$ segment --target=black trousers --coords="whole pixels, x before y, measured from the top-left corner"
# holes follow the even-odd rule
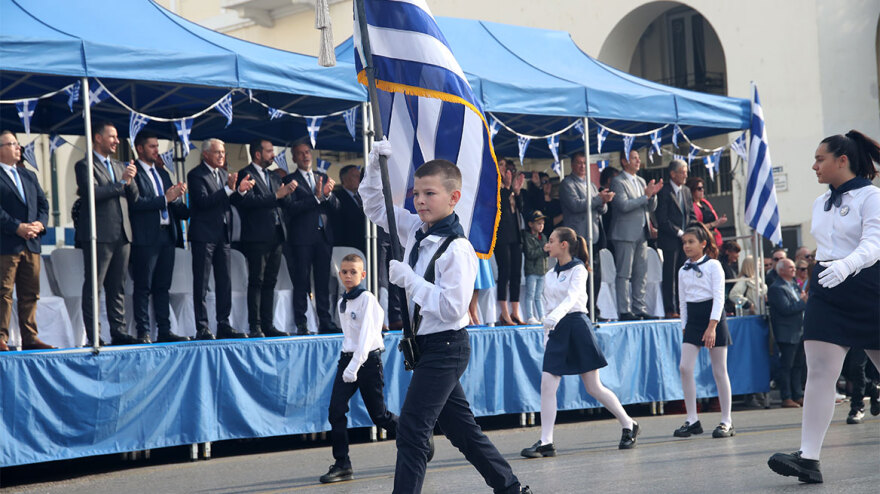
[[[678,271],[683,265],[686,257],[680,242],[675,247],[668,245],[661,248],[663,255],[662,278],[661,288],[665,312],[669,312],[680,313],[678,290]]]
[[[247,260],[248,270],[247,305],[249,330],[252,332],[273,329],[274,309],[274,295],[282,254],[283,234],[278,226],[275,240],[271,242],[242,242],[242,250]]]
[[[216,319],[219,329],[224,326],[228,327],[231,308],[231,284],[230,275],[231,263],[229,243],[216,243],[192,242],[192,259],[194,306],[196,330],[208,330],[208,315],[206,298],[210,277],[213,270],[215,285],[216,307]]]
[[[857,348],[851,348],[846,357],[843,372],[844,377],[851,383],[851,410],[863,410],[866,386],[869,382],[866,376],[866,372],[867,356],[864,350]]]
[[[331,436],[333,456],[337,465],[343,468],[351,468],[351,462],[349,456],[349,444],[346,414],[349,410],[349,402],[356,391],[360,390],[361,395],[371,419],[376,426],[383,428],[393,434],[397,432],[397,417],[387,410],[384,399],[384,377],[380,351],[375,351],[370,353],[367,359],[358,371],[357,380],[352,383],[345,383],[341,376],[353,357],[349,354],[341,354],[332,390],[329,408],[329,420],[331,427]]]
[[[335,332],[336,328],[332,321],[330,313],[329,280],[332,246],[322,241],[307,245],[290,245],[289,250],[288,266],[294,287],[293,294],[293,300],[294,320],[298,330],[302,332],[306,331],[307,325],[306,315],[308,294],[311,290],[310,277],[314,278],[315,303],[318,319],[319,332]]]
[[[96,254],[97,284],[104,287],[107,316],[111,335],[126,332],[124,313],[124,282],[129,260],[130,250],[130,244],[124,240],[109,243],[105,242],[97,242]],[[92,263],[89,247],[87,243],[83,250],[84,266],[85,274],[82,295],[82,313],[88,339],[92,341],[92,321],[95,316],[92,311],[92,287],[90,274]]]
[[[390,240],[387,234],[380,227],[378,228],[379,236],[377,259],[378,269],[378,281],[380,287],[386,287],[388,291],[388,308],[387,313],[389,324],[402,321],[401,296],[402,290],[396,289],[390,284],[388,276],[390,261],[392,258]]]
[[[133,301],[134,318],[139,337],[149,335],[151,331],[149,313],[150,297],[152,301],[159,335],[170,333],[170,326],[169,291],[171,286],[175,259],[175,248],[172,230],[173,224],[161,229],[157,245],[131,245],[130,268],[134,286]]]
[[[518,302],[520,293],[522,262],[523,257],[522,252],[522,246],[518,243],[511,243],[507,244],[497,245],[494,252],[498,266],[497,295],[497,301],[503,301]],[[509,299],[508,296],[508,286],[509,288]]]
[[[780,364],[777,373],[776,379],[780,394],[782,400],[790,399],[797,400],[803,397],[802,377],[805,359],[803,341],[796,344],[782,343],[777,342],[781,355]]]
[[[488,485],[497,493],[520,493],[520,484],[510,466],[476,423],[459,380],[467,367],[470,355],[470,348],[467,330],[461,329],[416,337],[421,355],[412,376],[398,422],[397,435],[397,457],[393,493],[420,493],[424,479],[429,448],[428,441],[435,424],[439,425],[448,439],[480,473]]]

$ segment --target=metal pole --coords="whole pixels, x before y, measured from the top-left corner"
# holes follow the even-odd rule
[[[92,327],[84,329],[92,331],[92,340],[94,352],[98,352],[100,347],[99,304],[99,290],[97,282],[96,221],[94,190],[94,153],[92,139],[92,133],[89,92],[89,82],[87,77],[82,77],[82,98],[84,109],[84,119],[86,139],[86,153],[85,160],[87,168],[87,195],[85,203],[89,217],[89,244],[85,248],[89,248],[89,255],[91,260],[89,272],[84,274],[91,278]]]
[[[594,265],[593,234],[592,202],[593,198],[592,192],[591,173],[590,147],[589,138],[589,119],[584,116],[584,140],[586,164],[586,182],[587,204],[588,232],[587,230],[587,247],[591,266]],[[595,306],[595,272],[588,277],[589,303],[589,312],[592,323],[596,323]]]
[[[763,242],[756,230],[755,235],[759,256],[756,260],[756,266],[760,265],[762,267],[756,270],[758,274],[758,278],[761,283],[766,284],[766,274],[763,268],[763,260],[764,256],[763,247]],[[766,306],[763,295],[760,291],[761,284],[756,284],[756,291],[759,295],[758,299],[759,315],[766,315]],[[771,265],[771,269],[775,269],[775,267]]]
[[[375,245],[374,241],[375,237],[375,230],[372,222],[367,218],[365,218],[366,226],[366,257],[365,263],[367,267],[367,289],[377,297],[379,296],[377,285],[377,277],[377,267]],[[364,170],[368,164],[369,154],[371,145],[369,138],[369,129],[368,125],[369,119],[367,103],[361,103],[362,119],[362,138],[364,161]]]

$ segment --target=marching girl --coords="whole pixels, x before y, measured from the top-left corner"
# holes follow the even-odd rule
[[[777,453],[767,463],[773,471],[783,476],[797,476],[801,482],[823,483],[819,462],[821,447],[834,412],[835,385],[850,347],[862,347],[873,363],[880,368],[880,248],[880,190],[869,181],[877,175],[873,162],[880,163],[880,144],[853,129],[845,135],[835,135],[822,140],[815,154],[815,162],[812,167],[820,184],[828,184],[830,189],[814,201],[811,232],[817,243],[816,258],[818,262],[810,280],[810,293],[804,316],[804,342],[807,371],[800,450],[791,454]]]
[[[735,433],[731,418],[731,387],[727,369],[727,347],[732,343],[724,314],[724,285],[725,277],[722,265],[716,259],[718,252],[713,236],[703,224],[697,223],[687,227],[682,236],[683,249],[688,259],[679,271],[679,293],[683,339],[680,364],[680,371],[687,418],[684,424],[674,432],[674,437],[687,437],[704,432],[697,413],[694,369],[701,345],[709,349],[712,370],[718,392],[722,416],[721,422],[712,433],[714,438],[734,437]]]
[[[586,312],[588,269],[585,264],[588,260],[586,241],[569,227],[559,227],[552,232],[544,249],[552,257],[556,259],[557,265],[545,274],[543,298],[544,307],[553,309],[543,320],[545,349],[541,385],[541,439],[532,446],[521,451],[521,455],[528,458],[555,456],[556,450],[553,441],[553,431],[557,410],[557,392],[562,375],[579,375],[588,393],[595,398],[618,419],[623,428],[619,449],[630,449],[635,446],[640,427],[625,411],[614,393],[601,384],[598,369],[607,365]]]

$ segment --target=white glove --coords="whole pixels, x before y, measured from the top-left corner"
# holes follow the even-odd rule
[[[392,154],[392,148],[390,142],[384,137],[381,141],[375,141],[369,154],[369,165],[374,166],[378,166],[379,162],[379,156],[381,155],[390,158]]]
[[[389,266],[389,278],[390,282],[400,287],[405,289],[409,287],[417,276],[408,264],[397,260],[391,260]]]
[[[834,261],[825,261],[818,263],[826,268],[819,274],[818,279],[819,284],[826,288],[832,288],[843,282],[854,271],[849,264],[849,263],[844,260],[838,260]]]
[[[349,366],[343,371],[342,378],[345,383],[354,383],[357,379],[357,369],[353,369]]]

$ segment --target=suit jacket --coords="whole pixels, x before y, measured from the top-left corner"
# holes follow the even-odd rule
[[[132,244],[140,246],[157,245],[160,238],[160,213],[163,209],[168,212],[173,239],[177,246],[179,243],[179,221],[189,218],[189,210],[181,198],[166,204],[164,192],[175,184],[168,173],[164,168],[155,167],[162,183],[161,187],[162,191],[157,195],[154,190],[151,178],[138,163],[138,172],[133,181],[138,191],[138,199],[131,204],[129,208],[133,237]]]
[[[658,225],[658,243],[662,249],[670,249],[681,248],[681,241],[678,235],[679,230],[684,230],[687,224],[696,221],[693,206],[692,194],[689,188],[685,186],[681,186],[681,192],[683,204],[679,202],[674,193],[671,182],[666,182],[657,195],[657,204],[655,215]]]
[[[3,169],[0,169],[0,255],[18,254],[25,249],[33,253],[40,254],[40,237],[26,240],[17,235],[16,231],[20,223],[30,223],[34,221],[40,221],[45,227],[48,222],[49,205],[35,174],[21,167],[17,169],[26,198],[22,199],[14,182]]]
[[[228,174],[222,167],[218,170],[223,186],[218,186],[208,165],[203,162],[187,173],[187,179],[190,203],[190,224],[188,237],[191,242],[222,243],[230,243],[232,230],[231,201],[225,190]]]
[[[329,197],[319,203],[310,187],[308,182],[303,173],[298,169],[284,177],[282,182],[286,184],[295,179],[298,185],[293,193],[287,209],[288,215],[288,222],[289,242],[294,245],[309,245],[319,242],[324,242],[329,245],[333,246],[333,234],[330,216],[340,208],[340,201],[335,193],[331,193]],[[326,183],[327,175],[312,170],[316,181],[321,176]],[[324,228],[319,230],[319,218],[323,222]]]
[[[94,171],[91,179],[94,183],[95,201],[96,233],[98,243],[111,243],[121,240],[128,242],[132,241],[132,234],[129,216],[129,203],[138,200],[138,191],[133,179],[127,186],[120,181],[126,165],[118,161],[110,159],[115,177],[111,177],[105,165],[93,154]],[[76,226],[76,239],[82,246],[88,242],[90,226],[88,208],[88,184],[89,178],[87,161],[83,159],[75,163],[75,174],[78,194],[83,202]]]
[[[353,197],[346,190],[339,188],[335,193],[340,202],[340,207],[333,221],[335,246],[344,246],[356,248],[365,253],[366,251],[366,217],[363,211],[362,205],[359,205]]]
[[[578,235],[588,238],[588,214],[592,214],[592,239],[594,243],[599,241],[600,231],[600,217],[609,209],[598,194],[598,189],[591,181],[588,185],[586,180],[582,180],[573,175],[567,175],[561,183],[559,192],[563,215],[562,225],[574,229]],[[589,208],[587,203],[587,186],[591,188],[592,200]]]
[[[236,188],[247,174],[255,181],[255,186],[244,195],[235,193],[230,196],[231,202],[239,211],[241,222],[240,242],[274,242],[276,233],[276,215],[279,220],[285,239],[287,238],[287,228],[285,215],[283,210],[290,202],[291,194],[280,200],[276,199],[275,194],[281,186],[281,180],[278,175],[268,170],[264,171],[269,183],[265,182],[253,162],[239,172]]]
[[[795,281],[788,283],[779,277],[768,290],[768,299],[772,330],[776,341],[782,343],[795,344],[800,342],[803,334],[803,314],[807,303],[794,294],[800,291]]]
[[[609,236],[611,240],[635,242],[648,239],[647,228],[648,214],[657,208],[657,195],[649,198],[643,193],[647,183],[643,178],[636,176],[639,186],[638,190],[631,182],[626,173],[621,173],[611,181],[611,190],[616,194],[611,203],[613,214],[611,229]]]

